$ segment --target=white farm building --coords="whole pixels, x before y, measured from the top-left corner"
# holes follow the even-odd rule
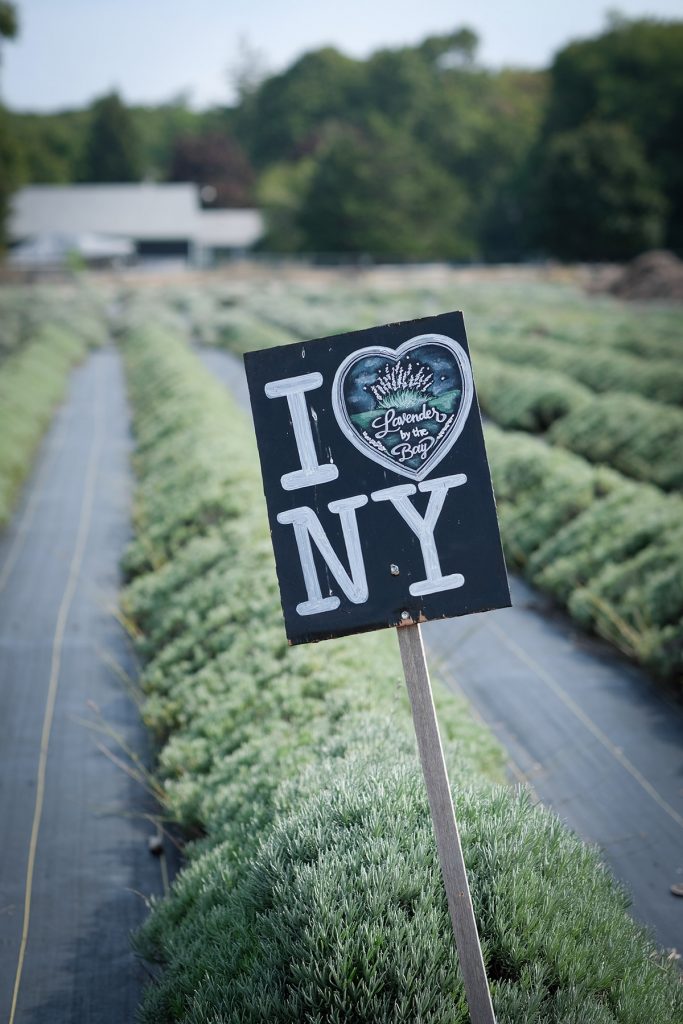
[[[217,257],[244,255],[263,235],[263,220],[260,211],[253,209],[201,209],[199,187],[190,183],[140,184],[32,185],[22,188],[13,196],[9,224],[10,241],[18,255],[22,248],[26,251],[50,240],[72,239],[77,251],[79,239],[97,237],[105,241],[127,243],[130,251],[140,258],[182,258],[196,264],[208,264]]]

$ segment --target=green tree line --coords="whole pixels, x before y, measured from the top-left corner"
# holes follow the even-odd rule
[[[98,99],[89,109],[46,115],[11,113],[0,122],[0,154],[9,130],[14,144],[14,180],[35,183],[86,181],[191,180],[201,184],[206,204],[229,206],[259,204],[267,213],[266,249],[287,252],[349,253],[399,259],[510,260],[549,255],[571,260],[626,259],[646,249],[664,245],[683,252],[683,22],[629,21],[613,15],[601,35],[565,46],[546,71],[488,70],[477,61],[478,37],[468,28],[428,38],[416,46],[380,50],[365,60],[352,59],[329,47],[307,53],[281,73],[243,81],[236,105],[197,113],[181,97],[159,107],[126,107],[115,94]]]

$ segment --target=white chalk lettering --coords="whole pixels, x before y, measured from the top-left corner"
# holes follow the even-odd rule
[[[302,616],[335,610],[340,605],[340,598],[334,595],[323,597],[315,565],[311,543],[312,538],[333,576],[350,602],[354,604],[364,604],[368,599],[368,587],[355,510],[367,504],[367,495],[357,495],[328,503],[329,512],[339,514],[350,570],[349,575],[334,551],[315,512],[309,507],[304,506],[279,513],[276,518],[280,524],[293,524],[308,600],[297,604],[297,613]]]
[[[381,439],[404,426],[416,424],[432,419],[437,423],[442,423],[448,418],[447,414],[440,411],[423,403],[422,409],[417,413],[408,412],[399,414],[392,408],[387,409],[382,415],[372,420],[371,425],[376,432],[375,436]]]
[[[421,461],[425,460],[429,451],[437,441],[431,436],[420,440],[415,444],[411,444],[407,442],[401,442],[390,449],[391,455],[398,459],[399,462],[403,463],[418,455]]]
[[[281,478],[281,485],[286,491],[321,484],[335,480],[339,476],[337,467],[331,463],[321,465],[318,460],[304,393],[319,388],[323,380],[321,373],[315,372],[270,382],[265,385],[265,392],[268,398],[286,397],[292,422],[301,469],[286,473]]]
[[[424,518],[421,517],[409,499],[416,491],[415,485],[409,484],[401,485],[372,492],[371,497],[373,501],[390,500],[401,516],[418,538],[420,544],[426,571],[426,579],[409,585],[409,591],[413,597],[457,588],[463,585],[464,577],[460,574],[442,575],[438,554],[434,537],[434,530],[448,491],[452,488],[463,485],[467,479],[465,473],[424,481],[418,485],[420,491],[431,493]]]

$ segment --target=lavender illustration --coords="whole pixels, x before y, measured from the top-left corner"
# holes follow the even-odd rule
[[[408,409],[417,407],[430,397],[428,393],[434,380],[434,373],[426,365],[399,360],[393,365],[385,364],[384,370],[379,372],[374,383],[368,386],[379,408]]]

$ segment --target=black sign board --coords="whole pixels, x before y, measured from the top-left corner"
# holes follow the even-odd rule
[[[510,597],[462,313],[455,312],[247,354],[245,360],[287,635],[291,644],[321,640],[365,630],[409,624],[509,606]]]

